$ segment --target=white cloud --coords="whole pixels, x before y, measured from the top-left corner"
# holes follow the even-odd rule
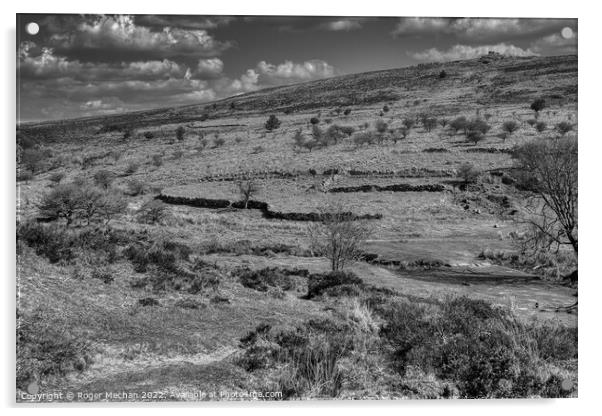
[[[362,28],[362,25],[360,21],[356,19],[340,19],[342,20],[337,20],[325,23],[322,26],[324,29],[332,31],[349,31],[356,30]]]
[[[487,39],[498,37],[532,34],[544,31],[556,30],[567,24],[568,19],[545,19],[513,18],[432,18],[414,17],[412,18],[401,18],[392,33],[395,36],[433,34],[453,35],[460,38]]]
[[[409,54],[411,57],[419,61],[434,62],[450,61],[476,58],[489,53],[489,51],[511,56],[531,56],[539,54],[530,49],[524,49],[510,44],[500,43],[493,45],[484,45],[476,46],[462,45],[458,44],[444,51],[434,48],[428,49],[424,51]]]
[[[312,60],[301,63],[296,63],[287,60],[283,63],[276,65],[263,61],[259,62],[257,66],[257,71],[260,77],[260,82],[265,83],[270,85],[274,85],[297,82],[332,77],[335,73],[334,67],[322,60]]]
[[[104,49],[108,48],[129,51],[160,52],[164,54],[196,54],[202,56],[217,54],[230,45],[215,40],[206,30],[190,30],[178,28],[165,27],[160,31],[153,31],[149,28],[144,26],[137,26],[131,16],[122,15],[118,16],[101,16],[92,21],[85,21],[81,23],[71,32],[53,34],[50,39],[52,46],[62,49],[80,48],[93,49]]]
[[[218,58],[211,58],[209,59],[200,59],[197,66],[197,71],[199,75],[214,77],[219,75],[223,72],[224,64],[222,60]]]

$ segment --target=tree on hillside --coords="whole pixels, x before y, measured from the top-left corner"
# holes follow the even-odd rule
[[[546,103],[545,99],[541,98],[534,100],[530,106],[531,109],[536,112],[537,116],[538,115],[540,111],[544,109],[546,107]]]
[[[244,204],[244,208],[246,209],[248,208],[248,204],[251,198],[259,193],[259,188],[254,181],[249,179],[250,180],[244,180],[237,183],[239,195],[241,196],[242,201]]]
[[[317,254],[327,257],[330,261],[332,271],[336,271],[344,269],[346,265],[360,258],[361,254],[361,246],[370,234],[368,226],[365,222],[353,218],[353,214],[345,210],[341,203],[332,203],[321,207],[318,210],[321,220],[309,226],[308,231],[311,243],[312,250]]]
[[[532,251],[558,249],[563,246],[570,246],[577,257],[578,251],[578,212],[577,208],[578,202],[578,147],[576,138],[536,139],[517,148],[513,154],[517,168],[529,175],[534,184],[532,188],[535,195],[534,203],[530,204],[531,209],[526,220],[532,229],[528,241],[528,246]]]
[[[268,119],[265,124],[265,126],[266,130],[271,131],[278,128],[279,127],[281,123],[279,119],[274,115],[270,115]]]

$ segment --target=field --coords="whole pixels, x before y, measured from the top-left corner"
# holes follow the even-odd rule
[[[337,397],[344,398],[477,397],[502,397],[577,396],[576,309],[557,309],[575,303],[576,289],[562,279],[577,266],[567,250],[543,266],[506,261],[519,250],[515,236],[526,231],[519,219],[525,208],[525,193],[512,182],[512,149],[531,140],[553,134],[557,123],[568,122],[577,133],[577,56],[538,58],[490,57],[354,75],[251,93],[210,104],[61,122],[21,125],[18,131],[46,155],[30,177],[18,181],[18,224],[36,221],[43,198],[56,187],[57,172],[65,175],[58,182],[93,182],[98,171],[107,170],[113,179],[109,187],[125,197],[127,207],[106,226],[72,225],[63,238],[74,258],[52,261],[45,252],[47,245],[21,237],[18,256],[18,311],[28,331],[53,339],[58,332],[65,340],[52,362],[65,362],[64,368],[46,368],[39,352],[24,351],[16,385],[21,393],[33,380],[46,388],[101,392],[159,392],[157,397],[126,397],[122,400],[191,400],[187,392],[231,392],[204,399],[237,399],[246,391],[283,391],[293,398]],[[537,362],[537,369],[521,367],[520,375],[496,376],[479,387],[464,367],[443,374],[432,367],[440,354],[398,334],[421,333],[391,317],[392,309],[402,322],[445,322],[453,305],[467,312],[466,340],[479,328],[520,343],[529,337],[529,360],[514,352],[512,365]],[[347,267],[364,281],[353,295],[333,291],[309,298],[308,276],[329,273],[329,260],[313,252],[306,217],[328,204],[337,203],[369,224],[370,236],[361,247],[365,257]],[[302,377],[300,352],[282,342],[284,335],[293,333],[309,342],[305,350],[328,355],[340,345],[326,334],[339,334],[355,346],[334,353],[337,364]],[[324,133],[332,125],[352,127],[356,132],[327,146],[311,149],[295,147],[293,137],[297,129],[310,138],[313,117]],[[491,128],[476,145],[448,126],[459,116],[486,119]],[[175,255],[167,268],[151,259],[141,267],[133,251],[161,247]],[[244,272],[266,270],[276,276],[268,289],[244,283]],[[417,121],[403,140],[396,136],[405,119],[420,119],[422,113],[438,120],[431,129]],[[247,210],[240,205],[239,181],[252,181],[257,190]],[[353,138],[363,131],[376,136],[377,119],[387,123],[387,132],[371,143],[359,144]],[[391,353],[402,339],[415,348],[401,365]],[[536,118],[546,126],[538,133],[530,103],[541,96],[548,104]],[[480,173],[478,181],[466,185],[458,172],[467,163]],[[141,220],[141,212],[154,203],[161,207],[158,219]],[[542,349],[549,334],[558,334],[559,349],[547,354]],[[511,315],[512,329],[494,312],[483,318],[474,307]],[[502,123],[514,120],[519,129],[502,139]],[[104,236],[98,242],[72,237],[88,231]],[[276,115],[281,125],[269,132],[264,125],[270,114]],[[329,346],[324,351],[302,337],[310,333]],[[335,325],[336,330],[315,329],[315,321]],[[482,356],[493,357],[492,350],[483,349]]]

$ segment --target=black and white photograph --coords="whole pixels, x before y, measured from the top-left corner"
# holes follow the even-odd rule
[[[525,17],[511,7],[507,17],[383,16],[316,15],[180,14],[174,4],[174,14],[114,14],[17,13],[16,22],[16,184],[16,276],[3,276],[16,286],[15,375],[17,405],[140,403],[164,404],[214,402],[469,399],[574,399],[579,397],[578,338],[578,18],[569,11],[562,17]]]

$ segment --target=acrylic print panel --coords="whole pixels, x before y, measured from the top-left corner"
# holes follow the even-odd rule
[[[17,253],[17,403],[244,400],[577,397],[577,21],[573,19],[140,15],[21,15],[17,15]]]

